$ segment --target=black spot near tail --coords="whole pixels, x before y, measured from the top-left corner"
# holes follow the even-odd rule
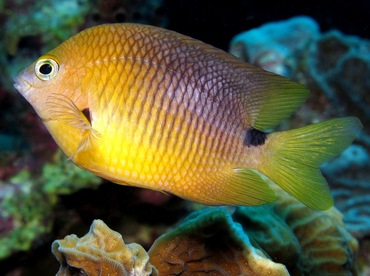
[[[91,120],[89,108],[86,108],[82,110],[82,112],[85,116],[91,125]]]
[[[244,140],[244,145],[249,147],[252,146],[256,146],[263,145],[265,142],[267,138],[267,134],[261,131],[257,130],[253,128],[251,128],[247,130],[246,133]]]

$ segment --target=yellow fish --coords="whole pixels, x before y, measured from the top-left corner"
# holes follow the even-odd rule
[[[351,143],[362,128],[360,121],[353,117],[332,120],[289,131],[271,132],[280,122],[288,117],[307,97],[309,91],[302,85],[252,66],[221,50],[189,37],[157,27],[135,24],[109,24],[90,28],[74,36],[40,58],[18,75],[15,80],[15,87],[31,104],[61,149],[77,165],[113,182],[172,193],[186,199],[210,205],[259,205],[273,201],[276,197],[268,183],[274,182],[309,207],[325,210],[334,204],[328,186],[319,169],[319,165],[337,155]]]

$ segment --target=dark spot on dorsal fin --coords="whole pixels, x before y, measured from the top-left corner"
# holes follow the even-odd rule
[[[82,112],[85,116],[91,125],[91,120],[89,108],[86,108],[82,110]]]
[[[263,145],[265,142],[267,138],[267,134],[266,133],[253,128],[251,128],[246,131],[246,132],[244,140],[244,145],[249,147],[252,146],[256,146]]]

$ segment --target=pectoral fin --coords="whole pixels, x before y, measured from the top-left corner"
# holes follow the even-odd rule
[[[71,159],[78,153],[86,150],[91,147],[96,146],[101,142],[101,136],[99,132],[93,128],[92,123],[90,117],[89,118],[84,114],[89,114],[85,108],[82,112],[70,98],[64,95],[60,94],[56,94],[52,93],[48,98],[46,102],[47,107],[50,111],[50,119],[55,120],[59,122],[81,130],[82,132],[82,138],[76,151]]]

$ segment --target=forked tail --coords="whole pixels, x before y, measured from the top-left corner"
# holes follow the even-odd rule
[[[272,133],[268,135],[263,161],[258,169],[260,171],[290,194],[308,206],[315,209],[324,210],[330,208],[333,204],[333,200],[331,196],[327,182],[320,172],[319,166],[323,163],[335,157],[351,143],[359,133],[363,127],[359,119],[352,117],[346,117],[327,121],[292,130]]]

